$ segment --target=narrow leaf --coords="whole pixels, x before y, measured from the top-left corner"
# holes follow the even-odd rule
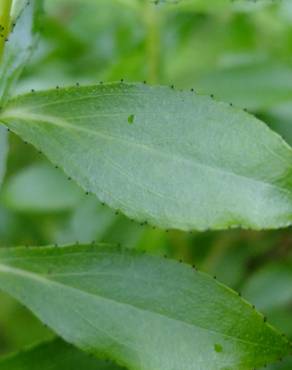
[[[54,341],[42,343],[27,350],[2,359],[0,359],[0,370],[84,370],[121,370],[121,368],[111,363],[90,357],[83,352],[64,342],[60,339],[55,339]]]
[[[149,370],[193,370],[210,369],[215,370],[230,369],[245,370],[257,367],[286,355],[289,349],[287,340],[266,323],[262,315],[256,312],[251,305],[244,301],[235,293],[205,274],[199,273],[186,265],[129,251],[122,251],[113,247],[112,246],[71,246],[59,248],[28,248],[4,249],[0,251],[0,288],[9,293],[28,307],[44,322],[66,340],[85,350],[98,356],[105,356],[130,369]]]
[[[31,0],[20,3],[21,2],[16,2],[14,12],[17,16],[16,20],[12,18],[11,27],[11,31],[8,35],[5,44],[4,51],[0,65],[0,100],[6,101],[11,90],[18,79],[22,71],[29,59],[36,41],[36,31],[42,0]]]
[[[131,218],[164,228],[175,228],[187,230],[221,229],[240,226],[254,229],[283,227],[292,224],[292,150],[281,138],[260,121],[245,112],[205,96],[199,96],[192,92],[182,92],[166,87],[152,87],[136,84],[116,83],[91,87],[59,89],[27,94],[11,100],[0,116],[0,120],[12,130],[44,152],[53,163],[60,166],[87,191],[96,194],[100,200],[115,209],[120,210]]]
[[[4,127],[0,127],[0,185],[1,185],[5,172],[6,166],[6,162],[8,150],[8,142],[7,131]]]

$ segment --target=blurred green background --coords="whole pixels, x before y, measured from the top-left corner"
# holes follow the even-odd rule
[[[215,99],[227,101],[254,113],[292,144],[292,0],[261,0],[255,1],[205,0],[160,1],[138,0],[46,0],[40,42],[14,93],[75,84],[92,84],[123,79],[127,81],[146,81],[152,84],[174,84],[177,89],[193,89],[200,93],[215,95]],[[0,194],[0,246],[35,245],[100,241],[112,242],[185,261],[217,277],[220,281],[237,290],[267,316],[268,321],[284,332],[292,339],[292,234],[290,229],[257,232],[238,230],[198,233],[166,232],[132,222],[101,204],[95,197],[87,195],[76,185],[50,164],[43,155],[11,134],[6,176]],[[6,354],[43,339],[52,337],[52,333],[18,303],[1,293],[0,298],[0,354]],[[268,369],[292,369],[292,360],[288,359]]]

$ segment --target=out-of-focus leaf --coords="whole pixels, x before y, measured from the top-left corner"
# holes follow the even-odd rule
[[[291,259],[287,261],[268,264],[255,273],[248,279],[243,288],[243,293],[244,297],[250,300],[258,308],[262,310],[272,324],[284,331],[292,339],[292,323],[291,318],[292,312],[291,308],[292,300],[292,268]]]
[[[248,259],[250,255],[249,245],[245,245],[248,243],[242,243],[238,231],[229,231],[215,236],[214,240],[210,243],[211,247],[207,254],[205,259],[202,264],[199,264],[200,269],[218,278],[222,282],[230,287],[234,288],[239,286],[246,273],[246,267]],[[198,248],[207,248],[207,246],[201,246],[199,242]],[[252,247],[256,248],[253,244]]]
[[[143,370],[230,369],[244,370],[260,366],[284,356],[288,353],[290,346],[286,339],[265,322],[262,315],[258,313],[235,293],[205,274],[197,272],[190,267],[173,261],[148,256],[130,251],[124,251],[108,246],[91,246],[52,248],[21,248],[0,250],[0,287],[27,306],[45,323],[68,341],[85,350],[98,356],[104,355],[131,369]]]
[[[269,367],[264,367],[263,370],[291,370],[292,368],[292,359],[291,357],[284,360],[281,360],[278,364],[267,366]]]
[[[285,102],[277,105],[271,109],[264,115],[264,119],[274,131],[278,132],[291,146],[292,144],[292,100]]]
[[[66,178],[62,172],[45,163],[39,163],[23,169],[10,178],[3,188],[2,199],[5,204],[16,211],[29,212],[39,212],[62,211],[75,207],[82,198],[84,194],[80,188]]]
[[[166,87],[150,87],[138,84],[115,83],[96,86],[51,90],[19,96],[10,102],[0,116],[0,120],[13,131],[45,153],[53,163],[61,167],[87,191],[96,194],[102,202],[136,220],[164,228],[176,228],[185,230],[213,228],[220,229],[239,226],[257,229],[282,227],[291,224],[292,198],[291,187],[292,181],[292,149],[264,124],[250,115],[236,108],[190,92],[175,91]]]
[[[18,7],[14,11],[15,16],[16,15],[20,14],[15,21],[15,26],[12,25],[13,29],[9,35],[8,40],[5,44],[4,53],[0,65],[0,100],[6,101],[9,93],[14,84],[18,79],[22,71],[29,59],[36,41],[35,33],[37,32],[38,18],[42,4],[42,0],[31,0],[24,2],[17,1]]]
[[[13,351],[20,351],[23,347],[28,346],[40,341],[52,339],[54,334],[47,328],[26,308],[10,296],[0,291],[0,298],[0,355],[11,353]]]
[[[268,317],[269,323],[274,326],[278,329],[285,332],[286,336],[291,340],[292,340],[292,323],[291,319],[292,315],[292,311],[291,306],[287,306],[277,307],[277,308],[265,311],[267,312],[266,317]]]
[[[151,0],[146,0],[158,4],[162,4],[176,6],[183,9],[187,9],[195,11],[206,12],[210,13],[227,11],[227,9],[241,11],[254,11],[275,3],[275,0],[259,0],[255,1],[249,0],[238,0],[234,1],[230,0],[214,0],[210,1],[200,0],[157,0],[159,1]]]
[[[58,232],[57,239],[58,243],[65,244],[76,242],[85,243],[89,243],[93,241],[102,241],[103,237],[109,229],[115,222],[117,217],[113,210],[102,204],[93,196],[89,196],[79,204],[74,211],[66,227],[62,229]]]
[[[93,241],[104,242],[124,245],[128,247],[132,247],[136,246],[142,236],[145,227],[131,221],[122,215],[118,215],[112,210],[97,200],[95,196],[89,196],[84,201],[79,204],[74,211],[66,227],[61,229],[57,235],[56,241],[60,244],[66,244],[78,242],[83,244],[90,243]]]
[[[199,78],[195,85],[197,90],[201,93],[213,94],[220,99],[234,104],[240,107],[255,110],[265,110],[274,106],[281,102],[290,101],[292,97],[292,67],[273,63],[257,63],[231,67],[212,71]]]
[[[6,166],[6,162],[8,151],[8,142],[7,131],[4,127],[0,127],[0,185],[1,185],[5,172]]]
[[[248,281],[243,291],[244,296],[250,301],[256,305],[256,307],[266,312],[274,308],[292,303],[292,262],[283,262],[281,263],[275,263],[266,266],[253,275]]]
[[[121,370],[122,368],[108,362],[100,360],[90,357],[83,352],[66,343],[60,339],[55,339],[54,341],[46,342],[30,348],[25,351],[20,352],[5,358],[0,359],[0,370],[84,370]]]

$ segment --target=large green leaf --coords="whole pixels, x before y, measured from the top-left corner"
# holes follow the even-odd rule
[[[42,1],[40,0],[31,0],[29,1],[15,1],[14,8],[12,14],[12,31],[8,36],[8,40],[5,44],[4,53],[0,65],[0,100],[7,100],[8,95],[15,82],[16,82],[29,59],[32,53],[36,40],[35,32],[36,32],[38,24],[38,17],[40,12]]]
[[[76,184],[68,180],[61,171],[45,163],[37,163],[23,169],[10,178],[3,188],[3,192],[1,198],[4,204],[17,211],[34,212],[39,212],[60,211],[70,209],[76,206],[80,201],[84,195],[81,189],[76,186]]]
[[[121,370],[121,368],[108,362],[95,359],[78,350],[72,346],[64,342],[60,339],[56,339],[53,341],[44,343],[8,357],[0,359],[0,370],[84,370]]]
[[[289,345],[286,339],[266,323],[262,315],[256,312],[250,304],[242,300],[237,294],[208,276],[198,272],[186,265],[129,251],[124,251],[108,246],[92,246],[83,246],[4,249],[0,251],[0,288],[9,293],[28,307],[44,322],[64,338],[84,350],[95,354],[106,356],[131,369],[148,370],[251,369],[284,356],[288,353]]]
[[[218,229],[240,226],[258,229],[286,226],[292,222],[292,150],[284,141],[261,122],[245,112],[223,103],[217,102],[206,96],[199,96],[191,92],[174,91],[166,87],[152,87],[136,84],[115,83],[91,87],[74,87],[27,94],[12,100],[0,116],[0,120],[12,130],[44,152],[52,162],[59,165],[87,191],[95,193],[101,201],[137,220],[165,228],[177,228],[185,230],[213,228]]]

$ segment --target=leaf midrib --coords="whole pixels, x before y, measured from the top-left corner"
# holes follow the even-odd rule
[[[232,341],[239,342],[258,347],[275,349],[275,345],[271,346],[249,341],[239,338],[220,332],[213,330],[197,325],[188,323],[184,321],[176,319],[172,317],[167,315],[163,315],[154,311],[142,309],[142,308],[122,302],[117,301],[100,295],[96,295],[86,291],[83,291],[77,288],[63,284],[57,281],[49,279],[44,278],[44,277],[29,271],[20,269],[5,265],[4,266],[1,262],[0,267],[0,272],[6,273],[34,280],[40,283],[68,289],[76,292],[81,295],[89,296],[102,300],[118,305],[130,307],[135,309],[139,311],[150,313],[153,315],[157,315],[163,319],[167,319],[192,328],[196,327],[207,332],[231,339]],[[280,350],[282,350],[282,346],[276,346]]]
[[[5,111],[0,115],[0,119],[5,125],[5,119],[19,119],[28,123],[31,121],[47,123],[66,129],[74,131],[86,132],[88,134],[102,137],[103,139],[116,141],[116,142],[120,143],[124,142],[130,146],[137,147],[143,150],[152,152],[159,156],[167,156],[171,153],[166,153],[158,150],[155,147],[139,143],[119,137],[114,136],[86,128],[70,124],[70,122],[55,116],[32,113],[18,109]],[[272,188],[285,193],[291,198],[291,191],[288,189],[279,185],[250,177],[233,172],[221,167],[214,167],[208,164],[200,162],[194,158],[191,160],[178,155],[174,156],[172,152],[172,158],[189,164],[192,166],[196,166],[216,172],[222,173],[234,177],[243,179],[246,181],[251,182]],[[167,198],[164,194],[157,193],[157,195]],[[137,185],[133,178],[133,182]]]

